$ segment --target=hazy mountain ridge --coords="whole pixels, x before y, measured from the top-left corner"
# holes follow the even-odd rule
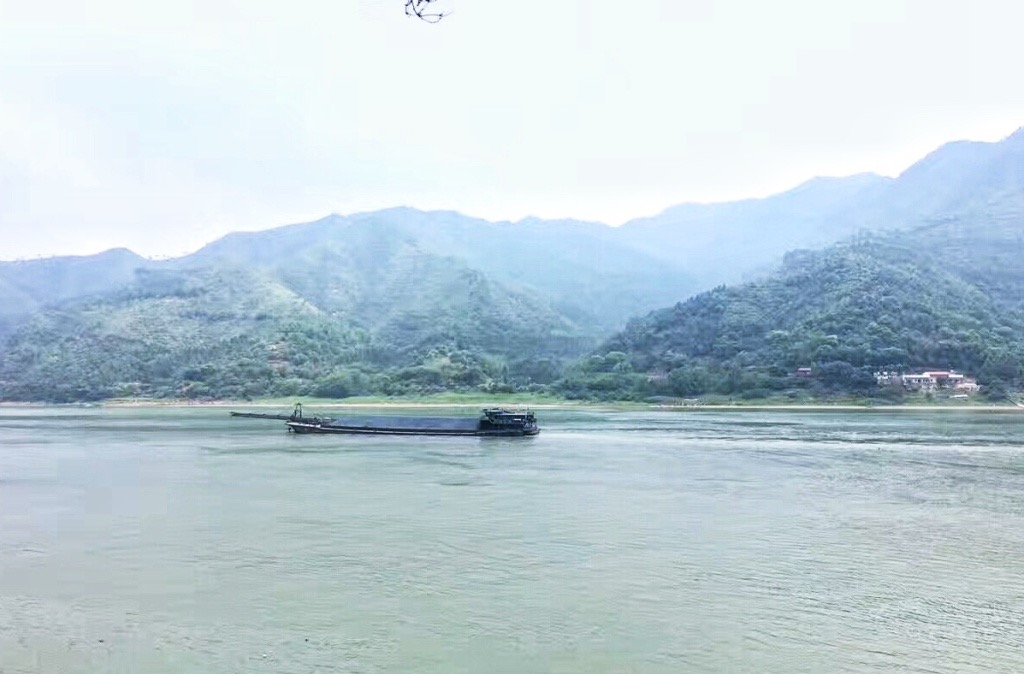
[[[738,282],[752,270],[776,264],[784,253],[795,248],[818,247],[832,243],[861,229],[863,224],[851,214],[857,207],[877,201],[893,180],[869,173],[845,178],[816,178],[786,192],[768,197],[724,204],[686,205],[672,208],[655,217],[629,222],[621,227],[621,236],[631,244],[653,254],[674,255],[683,260],[706,288],[722,283]]]
[[[1017,329],[998,316],[1019,311],[1024,279],[1017,270],[1024,253],[1024,131],[998,143],[954,143],[941,147],[894,179],[871,175],[815,179],[775,197],[712,205],[685,204],[617,228],[574,220],[491,222],[444,211],[426,212],[403,208],[321,219],[260,232],[233,233],[179,259],[152,262],[120,248],[95,256],[0,263],[0,340],[0,397],[45,396],[45,386],[60,383],[59,399],[112,395],[127,389],[146,395],[245,395],[323,391],[397,392],[462,386],[551,384],[566,359],[581,355],[631,317],[684,299],[702,287],[767,268],[786,251],[828,244],[856,232],[899,230],[899,234],[857,237],[865,253],[847,260],[832,247],[819,254],[795,252],[769,280],[696,297],[694,308],[707,301],[774,306],[805,323],[780,323],[770,330],[822,330],[837,319],[801,294],[773,295],[799,259],[819,259],[816,269],[843,282],[818,298],[830,307],[853,307],[857,316],[868,318],[845,293],[858,274],[889,288],[899,273],[865,264],[906,265],[904,285],[920,289],[933,313],[964,306],[987,307],[977,325]],[[677,369],[674,361],[642,360],[636,353],[661,349],[660,345],[622,342],[632,368]],[[742,325],[729,317],[725,332],[737,325],[752,353],[765,321]],[[686,321],[685,303],[653,315]],[[924,342],[904,339],[907,364]],[[1015,343],[999,333],[991,342],[1014,353]],[[639,325],[658,323],[650,315],[611,340],[621,340]],[[980,367],[984,360],[977,348],[963,364]],[[623,391],[613,378],[605,377],[606,391]],[[774,354],[775,370],[792,363]],[[820,260],[846,261],[834,269]],[[694,325],[710,325],[705,314]]]
[[[743,273],[796,248],[823,246],[860,232],[907,229],[955,218],[1017,218],[1024,213],[1024,128],[997,143],[959,141],[943,145],[892,179],[867,173],[843,178],[816,178],[784,193],[765,198],[720,204],[686,204],[671,208],[656,216],[632,221],[620,227],[624,239],[632,245],[653,255],[676,255],[705,287],[743,279]]]
[[[824,246],[857,232],[913,227],[955,218],[981,217],[1014,220],[1024,213],[1024,128],[998,143],[959,141],[942,146],[893,179],[872,174],[812,179],[793,189],[767,198],[716,204],[681,204],[653,217],[635,219],[616,229],[594,222],[527,218],[516,223],[492,222],[447,211],[425,212],[403,207],[346,216],[331,215],[320,220],[263,231],[232,233],[185,257],[163,262],[148,261],[120,248],[94,256],[53,258],[21,262],[0,262],[0,297],[5,307],[19,306],[18,317],[54,302],[106,292],[131,281],[132,269],[156,266],[183,268],[225,263],[279,268],[298,251],[324,245],[338,245],[365,228],[386,229],[393,236],[410,240],[426,252],[457,259],[506,285],[531,289],[599,332],[609,332],[630,317],[719,283],[737,281],[754,270],[763,269],[791,249]]]
[[[229,235],[180,260],[180,264],[207,264],[224,260],[267,265],[280,269],[309,248],[326,246],[338,250],[353,246],[372,252],[367,246],[368,239],[404,241],[428,254],[455,259],[497,281],[529,291],[551,303],[594,334],[605,333],[623,324],[631,315],[697,290],[697,285],[684,269],[614,241],[614,229],[594,222],[524,220],[517,223],[492,222],[445,211],[425,212],[404,207],[348,216],[331,216],[314,222],[262,232]]]
[[[113,249],[93,256],[73,256],[0,263],[0,337],[33,314],[48,306],[54,306],[67,301],[111,293],[133,281],[136,269],[150,267],[153,263],[125,249]]]

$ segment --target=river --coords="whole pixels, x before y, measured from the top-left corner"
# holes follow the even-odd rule
[[[280,422],[230,419],[222,408],[0,408],[0,673],[119,672],[575,673],[1024,672],[1024,414],[1010,412],[540,411],[541,435],[524,439],[294,436]]]

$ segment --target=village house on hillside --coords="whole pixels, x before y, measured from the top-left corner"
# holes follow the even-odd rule
[[[918,373],[876,372],[875,377],[880,386],[886,386],[899,385],[908,390],[917,391],[934,391],[942,389],[955,391],[964,394],[977,391],[979,387],[976,381],[952,370],[935,370]]]

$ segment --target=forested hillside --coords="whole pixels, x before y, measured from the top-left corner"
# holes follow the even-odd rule
[[[215,269],[140,271],[137,280],[114,296],[40,314],[9,339],[0,362],[0,390],[4,399],[69,401],[124,397],[239,398],[274,395],[317,395],[337,397],[359,394],[406,394],[470,387],[498,387],[516,379],[552,379],[557,371],[544,375],[544,363],[550,368],[589,344],[572,323],[537,302],[486,280],[476,272],[403,249],[375,271],[376,284],[350,274],[351,287],[343,284],[324,290],[325,297],[305,298],[272,273],[226,266]],[[381,301],[381,296],[404,296],[406,305]],[[372,316],[373,320],[352,319],[348,313]],[[339,300],[342,289],[352,295]],[[403,279],[420,279],[410,286]]]
[[[822,251],[790,252],[779,270],[764,281],[732,287],[720,287],[634,321],[571,371],[561,386],[569,395],[604,398],[643,398],[659,395],[690,397],[715,393],[759,398],[808,388],[818,395],[879,392],[873,373],[880,370],[953,369],[976,376],[993,398],[1024,383],[1024,227],[1024,223],[990,222],[952,221],[907,232],[858,237]],[[805,379],[792,376],[798,368],[810,368],[813,376]]]

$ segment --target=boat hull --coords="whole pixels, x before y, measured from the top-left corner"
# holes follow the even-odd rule
[[[336,424],[329,424],[295,421],[290,421],[285,423],[292,432],[303,434],[338,434],[361,435],[419,435],[452,436],[505,437],[517,437],[537,435],[540,429],[534,428],[508,429],[424,428],[381,427],[369,426],[356,426]]]

